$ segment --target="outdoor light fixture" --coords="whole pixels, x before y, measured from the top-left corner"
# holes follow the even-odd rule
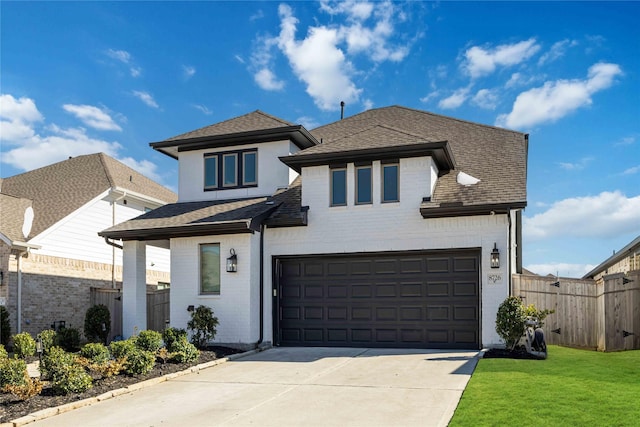
[[[494,241],[494,247],[492,251],[491,250],[491,255],[490,260],[491,268],[499,268],[500,266],[500,259],[499,250],[497,249],[497,245]]]
[[[190,305],[187,307],[187,311],[189,312],[193,312],[195,308],[194,309],[194,305]]]
[[[230,250],[230,257],[227,258],[226,265],[226,271],[229,272],[237,272],[237,256],[234,249],[232,247]]]

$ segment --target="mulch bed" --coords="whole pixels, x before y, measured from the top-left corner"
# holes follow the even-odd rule
[[[483,358],[503,358],[520,359],[524,359],[541,360],[541,359],[527,352],[524,347],[517,347],[513,350],[494,348],[487,350],[484,354]]]
[[[125,387],[142,381],[187,369],[193,366],[211,361],[241,352],[241,351],[225,347],[216,346],[201,350],[199,359],[195,362],[178,364],[174,363],[157,363],[149,374],[130,377],[125,375],[118,375],[110,378],[94,381],[92,388],[83,393],[60,396],[54,395],[51,389],[46,384],[41,394],[24,401],[17,401],[13,395],[5,393],[0,393],[0,423],[7,422],[40,410],[100,395],[109,391]]]

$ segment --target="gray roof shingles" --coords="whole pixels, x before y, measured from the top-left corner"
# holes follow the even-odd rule
[[[0,193],[0,233],[1,233],[13,242],[26,240],[22,233],[22,228],[24,221],[24,214],[26,209],[32,206],[32,200],[12,196]]]

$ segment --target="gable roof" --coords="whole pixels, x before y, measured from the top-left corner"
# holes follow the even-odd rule
[[[295,125],[289,122],[258,110],[256,111],[218,123],[178,135],[159,142],[149,143],[152,148],[177,159],[179,151],[197,150],[202,149],[273,141],[289,139],[302,149],[310,147],[319,143],[300,125]]]
[[[118,161],[102,153],[79,156],[31,171],[3,179],[0,191],[5,194],[32,200],[34,212],[34,222],[29,238],[32,238],[109,189],[117,189],[129,191],[165,203],[177,201],[176,194]]]
[[[617,263],[627,257],[635,253],[640,255],[640,235],[632,241],[593,269],[582,277],[584,279],[592,278],[598,274],[603,272],[613,265]]]

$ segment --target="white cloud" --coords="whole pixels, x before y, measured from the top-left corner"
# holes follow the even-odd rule
[[[183,73],[183,77],[187,80],[194,76],[196,74],[196,70],[195,67],[186,65],[182,65]]]
[[[636,137],[634,136],[628,136],[622,138],[617,142],[613,145],[616,146],[626,146],[634,144],[636,140]]]
[[[594,159],[593,157],[585,157],[574,163],[566,162],[560,162],[558,163],[562,169],[568,170],[571,171],[578,170],[582,170],[590,164]]]
[[[80,105],[66,104],[62,106],[64,110],[74,115],[86,125],[99,130],[107,130],[122,131],[121,127],[104,111],[94,106],[86,105]]]
[[[552,237],[555,238],[568,236],[575,237],[605,237],[610,238],[636,232],[640,221],[640,196],[628,197],[618,191],[612,192],[603,192],[595,196],[569,198],[553,203],[549,209],[530,218],[525,216],[523,223],[523,231],[526,238],[533,241]]]
[[[285,85],[283,81],[278,79],[272,71],[267,68],[263,68],[254,74],[254,79],[260,88],[270,91],[278,91],[283,89]]]
[[[234,57],[239,63],[244,64],[245,64],[245,60],[242,57],[242,56],[236,54],[235,56],[234,54]]]
[[[33,123],[39,122],[44,119],[42,115],[38,110],[33,100],[23,97],[17,99],[8,94],[2,94],[0,98],[0,139],[3,143],[7,143],[33,137],[34,132],[32,127]]]
[[[332,2],[324,0],[319,3],[321,3],[321,10],[322,10],[332,15],[346,14],[350,20],[356,20],[363,21],[368,19],[372,14],[374,10],[374,4],[366,1],[362,2],[352,0]]]
[[[553,263],[548,263],[546,264],[533,264],[524,266],[526,269],[540,275],[545,276],[549,274],[556,275],[560,277],[576,278],[580,278],[593,269],[596,265],[586,264]]]
[[[374,104],[373,100],[369,99],[364,99],[362,102],[365,110],[369,110],[373,108]]]
[[[319,124],[315,118],[306,116],[303,116],[296,119],[296,123],[300,123],[302,125],[307,129],[313,129],[319,126]]]
[[[533,126],[545,122],[553,122],[582,107],[590,105],[592,101],[591,96],[595,93],[611,86],[615,78],[623,73],[617,64],[605,63],[597,63],[589,68],[587,78],[583,79],[548,81],[541,87],[531,89],[518,95],[509,114],[502,114],[497,118],[496,125],[512,128],[520,128]]]
[[[492,49],[476,46],[469,48],[465,53],[465,61],[463,66],[473,79],[475,78],[490,74],[499,66],[512,66],[520,63],[528,59],[540,50],[540,47],[532,37],[531,39],[512,44],[500,45]]]
[[[210,115],[214,113],[209,109],[209,108],[204,105],[198,104],[193,104],[192,106],[197,109],[199,110],[206,115]]]
[[[129,66],[129,70],[132,77],[137,77],[141,75],[142,69],[134,64],[132,56],[128,51],[122,50],[108,49],[105,53],[109,57],[122,63]]]
[[[438,106],[443,109],[454,109],[459,107],[465,102],[468,97],[469,92],[470,88],[466,86],[465,88],[461,88],[457,90],[451,95],[448,97],[443,99],[439,102]]]
[[[255,21],[263,18],[264,17],[264,13],[260,8],[258,11],[249,17],[250,22],[251,21]]]
[[[133,91],[132,93],[134,96],[138,98],[150,107],[158,109],[160,107],[159,106],[153,98],[152,95],[147,92],[141,91]]]
[[[623,173],[623,175],[632,175],[637,173],[640,172],[640,165],[639,165],[626,169]]]
[[[471,101],[474,104],[481,108],[489,110],[493,110],[496,108],[498,101],[498,95],[496,91],[487,89],[480,89],[474,96]]]
[[[435,90],[420,98],[420,101],[423,103],[427,103],[431,101],[431,100],[440,96],[441,95],[441,91],[439,90]]]
[[[537,65],[543,65],[554,61],[564,56],[569,48],[577,46],[578,42],[574,40],[565,39],[565,40],[560,41],[553,44],[548,52],[544,53],[540,58]]]
[[[145,176],[157,182],[161,181],[161,177],[158,173],[158,169],[157,165],[147,160],[138,161],[130,157],[126,157],[120,158],[118,160],[133,169]]]

